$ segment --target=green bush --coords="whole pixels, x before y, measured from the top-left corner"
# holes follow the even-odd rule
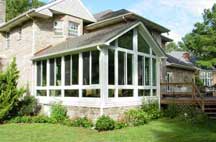
[[[116,122],[115,125],[115,129],[120,129],[124,128],[128,126],[127,123],[121,122]]]
[[[142,106],[141,107],[142,110],[147,113],[147,114],[150,120],[151,119],[156,119],[160,118],[161,114],[160,109],[159,111],[159,106],[158,102],[148,102],[150,103],[143,102]]]
[[[76,127],[80,127],[89,128],[93,127],[93,125],[92,121],[91,121],[86,117],[82,117],[84,118],[80,118],[73,120],[72,125],[72,126]]]
[[[9,119],[9,123],[32,123],[32,118],[29,116],[19,116],[14,118],[10,120]]]
[[[179,105],[173,104],[169,104],[171,105],[168,105],[166,109],[163,110],[163,116],[167,117],[172,119],[177,117],[179,115],[180,111]]]
[[[36,116],[32,117],[32,123],[56,123],[56,121],[51,118],[47,116],[39,115],[40,116]]]
[[[40,110],[40,106],[38,104],[37,99],[33,96],[26,96],[21,100],[20,100],[17,108],[18,112],[18,116],[36,116],[38,114]]]
[[[95,129],[99,131],[104,131],[113,130],[115,127],[115,121],[111,118],[108,116],[103,116],[105,115],[102,116],[97,119]]]
[[[67,115],[67,111],[65,107],[59,104],[55,104],[51,106],[51,117],[52,119],[58,121],[56,122],[60,122],[68,118]]]
[[[6,119],[13,117],[13,114],[10,114],[10,111],[17,107],[19,100],[20,97],[25,93],[25,89],[24,88],[20,88],[19,90],[18,86],[19,72],[16,65],[16,62],[15,57],[12,62],[8,67],[5,72],[0,72],[0,122],[5,120]]]
[[[148,114],[141,109],[132,109],[128,111],[126,113],[125,111],[124,119],[125,123],[126,123],[130,126],[137,126],[146,124],[149,118],[148,119]]]

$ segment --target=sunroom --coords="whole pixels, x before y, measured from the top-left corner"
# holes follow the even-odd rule
[[[54,102],[60,102],[67,106],[89,107],[102,108],[132,106],[136,106],[140,105],[143,99],[150,100],[154,99],[159,101],[160,89],[160,60],[164,54],[147,29],[141,22],[133,22],[129,23],[124,23],[110,27],[104,28],[95,32],[86,34],[82,36],[68,40],[60,44],[53,47],[50,47],[37,53],[33,60],[35,68],[35,78],[34,93],[38,98],[42,104],[50,104]],[[102,109],[99,113],[103,113]]]

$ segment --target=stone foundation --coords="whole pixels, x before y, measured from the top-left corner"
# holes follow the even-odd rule
[[[131,109],[137,108],[139,106],[135,106],[117,107],[103,108],[103,109],[92,107],[86,107],[70,106],[65,107],[67,108],[69,118],[72,119],[80,117],[85,117],[85,116],[90,119],[94,121],[96,121],[99,116],[104,115],[109,116],[115,120],[120,120],[122,117],[125,111],[127,111]],[[50,110],[51,106],[49,105],[43,105],[42,109],[42,113],[46,115],[50,116]]]

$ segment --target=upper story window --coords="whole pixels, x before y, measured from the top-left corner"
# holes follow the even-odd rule
[[[128,32],[122,36],[118,38],[118,47],[125,48],[131,50],[133,50],[133,30],[132,30]]]
[[[69,21],[68,30],[68,36],[78,36],[79,33],[78,32],[79,24],[75,23],[71,21]]]
[[[18,39],[16,40],[21,40],[22,38],[22,28],[21,26],[18,30]]]
[[[54,21],[54,31],[55,35],[63,35],[63,21],[59,20],[55,20],[57,21]]]

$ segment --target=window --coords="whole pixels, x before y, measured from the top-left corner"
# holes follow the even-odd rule
[[[109,98],[113,98],[115,95],[115,90],[113,89],[109,89],[109,95],[108,93]]]
[[[139,56],[138,57],[138,85],[144,85],[144,63],[143,58],[145,57]]]
[[[83,85],[98,84],[99,84],[99,56],[100,52],[98,51],[93,51],[89,52],[83,52]]]
[[[118,96],[121,97],[133,97],[133,89],[119,89],[118,92]]]
[[[153,74],[152,78],[153,86],[156,86],[157,84],[157,70],[156,59],[152,59],[152,76]]]
[[[71,36],[78,36],[78,30],[79,24],[69,21],[68,30],[68,35]]]
[[[146,41],[142,36],[139,31],[138,34],[138,52],[140,52],[150,54],[150,48]]]
[[[63,21],[59,20],[55,20],[57,21],[54,21],[54,31],[55,35],[63,35]]]
[[[115,83],[115,51],[110,49],[108,51],[108,57],[109,55],[108,59],[109,57],[108,63],[109,61],[108,65],[109,63],[108,67],[109,67],[108,73],[109,77],[109,83],[110,85],[114,85]]]
[[[151,77],[150,68],[150,59],[146,57],[145,58],[145,85],[150,85],[150,75]]]
[[[55,64],[55,60],[53,59],[51,59],[49,60],[50,64],[50,86],[54,86],[55,84],[55,67],[54,69],[55,65],[54,62]]]
[[[37,90],[37,96],[47,96],[47,91],[45,90]]]
[[[60,97],[61,95],[61,90],[50,90],[50,96],[53,97]]]
[[[56,71],[56,86],[60,86],[61,84],[61,58],[56,58],[56,69],[55,67]]]
[[[132,85],[133,81],[133,58],[132,54],[127,54],[127,84]]]
[[[47,73],[46,66],[46,64],[47,66],[46,61],[38,61],[37,64],[37,86],[46,86]]]
[[[75,54],[73,55],[72,56],[72,84],[75,85],[73,84],[78,84],[78,82],[79,76],[78,78],[79,74],[79,54]]]
[[[98,89],[85,89],[87,90],[83,90],[82,93],[83,97],[97,98],[101,97],[100,96],[100,90]]]
[[[70,85],[71,83],[71,56],[65,56],[64,61],[65,59],[65,85]]]
[[[124,79],[124,75],[125,77],[124,72],[124,63],[125,65],[124,60],[124,52],[118,52],[118,84],[120,85],[124,85],[125,84]]]
[[[65,90],[65,97],[79,97],[79,90]]]
[[[83,55],[83,85],[89,85],[90,84],[89,77],[90,79],[89,75],[90,61],[90,52],[85,52],[81,55]]]
[[[119,51],[118,54],[118,77],[119,77],[118,79],[119,85],[132,85],[133,83],[133,55],[131,54],[126,53]]]
[[[138,94],[138,96],[142,97],[143,96],[150,96],[151,92],[150,94],[151,91],[149,90],[139,89]]]
[[[118,38],[118,47],[126,48],[127,49],[131,49],[132,51],[133,47],[133,31],[134,30],[130,31],[122,36]]]

